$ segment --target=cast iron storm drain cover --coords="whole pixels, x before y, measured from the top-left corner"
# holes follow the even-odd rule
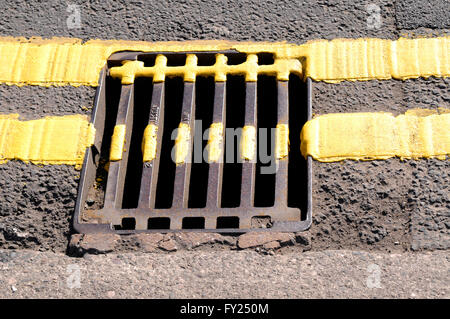
[[[311,223],[311,157],[306,160],[300,155],[300,133],[302,125],[311,118],[311,80],[301,81],[301,64],[288,70],[287,78],[280,79],[279,73],[287,70],[272,52],[242,53],[232,50],[213,52],[119,52],[112,55],[101,73],[91,120],[96,129],[96,138],[93,146],[87,149],[82,170],[74,218],[74,229],[81,233],[115,233],[198,231],[233,233],[270,230],[296,232],[308,229]],[[210,127],[209,135],[203,132]]]

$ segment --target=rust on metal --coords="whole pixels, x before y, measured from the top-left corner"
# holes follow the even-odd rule
[[[91,121],[97,132],[93,146],[87,149],[82,171],[73,227],[80,233],[106,232],[127,233],[141,232],[184,231],[244,232],[251,230],[300,231],[308,229],[311,223],[311,160],[307,161],[307,180],[298,182],[307,185],[308,209],[303,214],[298,207],[288,207],[289,124],[289,72],[280,77],[270,68],[274,65],[259,65],[256,53],[247,55],[241,64],[227,66],[227,58],[238,52],[219,51],[215,52],[191,52],[181,53],[159,52],[152,53],[134,52],[119,52],[110,57],[109,63],[102,72],[95,100],[95,107]],[[277,128],[275,154],[277,169],[275,173],[275,199],[272,207],[255,207],[255,185],[257,146],[258,83],[257,78],[261,73],[277,77]],[[241,187],[239,203],[234,207],[222,207],[222,192],[224,172],[225,145],[227,78],[229,74],[238,74],[245,77],[245,107],[241,150],[242,154]],[[208,175],[206,189],[206,203],[204,208],[192,208],[188,206],[190,184],[197,176],[191,176],[193,150],[196,110],[196,77],[204,75],[202,67],[214,72],[214,99],[212,109],[212,119],[207,150]],[[166,181],[174,184],[170,208],[155,207],[161,160],[161,148],[163,141],[165,112],[174,112],[165,103],[166,89],[165,82],[166,76],[183,77],[183,95],[177,139],[173,141],[174,151],[173,159],[175,163],[173,180]],[[107,105],[106,80],[110,77],[121,77],[121,93],[114,126],[126,128],[120,131],[120,145],[124,145],[121,154],[109,162],[103,208],[85,210],[87,195],[94,182],[104,138]],[[140,182],[136,207],[123,207],[124,189],[129,169],[136,169],[129,165],[129,147],[133,132],[135,83],[134,79],[138,76],[152,77],[151,99],[148,105],[148,121],[143,132]],[[184,54],[186,58],[183,72],[176,66],[167,66],[169,56]],[[270,227],[252,229],[254,218],[270,218]],[[238,221],[228,228],[218,227],[218,219],[228,217]],[[215,59],[214,66],[199,66],[200,59],[207,55]],[[310,92],[311,80],[307,79],[308,92],[307,113],[311,118],[311,101]],[[150,227],[151,222],[169,220],[164,228]],[[186,227],[186,219],[202,221],[196,227]],[[145,58],[153,58],[154,66],[146,67]],[[244,65],[246,72],[235,71]]]

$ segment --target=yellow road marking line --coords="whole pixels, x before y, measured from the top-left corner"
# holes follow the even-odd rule
[[[147,42],[112,40],[91,40],[85,43],[76,38],[55,38],[46,40],[38,38],[29,39],[0,37],[0,83],[19,85],[69,85],[78,86],[82,85],[97,86],[99,74],[107,59],[112,53],[125,50],[152,52],[181,52],[235,50],[250,55],[246,64],[235,66],[225,65],[225,55],[218,58],[215,66],[198,67],[193,57],[188,60],[187,66],[179,67],[166,67],[164,59],[160,58],[154,67],[145,67],[139,62],[129,62],[113,71],[113,75],[121,77],[124,83],[132,82],[135,75],[154,76],[154,81],[163,81],[166,75],[170,76],[182,74],[187,81],[195,81],[195,75],[215,75],[216,81],[224,81],[228,73],[244,74],[248,81],[255,81],[255,76],[259,73],[274,75],[280,80],[287,80],[290,72],[304,75],[318,81],[337,82],[345,80],[400,79],[435,76],[447,78],[450,74],[450,37],[411,39],[401,38],[395,41],[379,39],[343,39],[311,41],[301,45],[287,44],[288,43],[209,41],[164,42]],[[261,52],[272,52],[276,62],[272,65],[263,65],[255,67],[255,54]],[[305,60],[304,65],[299,62]]]
[[[92,145],[95,137],[95,129],[88,121],[86,116],[81,115],[77,115],[46,117],[42,119],[26,121],[20,121],[18,113],[8,115],[0,115],[0,163],[4,163],[10,160],[16,159],[37,164],[61,164],[76,165],[77,168],[81,167],[83,161],[86,148]]]
[[[445,159],[450,153],[450,111],[442,109],[440,113],[429,110],[411,110],[401,115],[395,117],[390,113],[350,113],[328,114],[317,117],[306,123],[301,132],[301,151],[304,156],[310,155],[316,160],[323,162],[333,162],[347,159],[360,160],[386,159],[391,157],[410,158],[434,158]]]
[[[362,160],[385,159],[393,157],[417,159],[435,157],[444,160],[450,153],[450,109],[439,109],[439,112],[419,109],[410,111],[396,117],[389,113],[343,113],[322,115],[306,123],[301,133],[301,151],[304,156],[310,155],[318,161],[331,162],[347,159]],[[15,159],[38,164],[61,164],[74,165],[79,169],[82,164],[86,148],[92,145],[95,137],[95,130],[84,115],[76,115],[47,117],[40,120],[20,121],[18,113],[8,115],[0,115],[0,164]],[[177,164],[185,163],[190,141],[190,130],[187,124],[181,123],[176,141],[175,160]],[[256,152],[256,131],[254,126],[245,126],[242,133],[241,148],[242,159],[253,160]],[[123,137],[126,129],[124,125],[115,126],[111,149],[111,160],[117,160],[121,158],[124,145]],[[154,159],[156,148],[156,130],[147,126],[144,142],[144,161]],[[277,126],[277,159],[283,158],[288,149],[288,129]],[[217,131],[209,138],[221,144],[219,131],[224,130],[217,126]],[[213,160],[217,158],[211,154]]]

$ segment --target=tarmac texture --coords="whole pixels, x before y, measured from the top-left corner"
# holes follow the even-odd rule
[[[450,161],[389,159],[385,161],[324,163],[313,162],[313,224],[310,231],[290,241],[278,236],[262,243],[239,245],[239,237],[206,238],[201,245],[186,245],[186,239],[159,239],[153,254],[144,254],[133,239],[123,237],[110,249],[90,249],[88,245],[80,250],[79,238],[72,239],[71,221],[75,203],[80,172],[69,166],[40,166],[13,161],[0,165],[0,248],[9,249],[0,253],[2,297],[202,297],[403,297],[448,298],[448,250],[450,243]],[[0,15],[0,36],[76,37],[85,40],[96,38],[156,41],[207,39],[266,41],[286,41],[299,44],[314,39],[373,37],[396,40],[400,35],[412,36],[448,34],[450,18],[447,1],[430,1],[423,5],[415,1],[376,1],[381,17],[379,28],[369,27],[370,14],[367,1],[241,1],[75,1],[81,13],[80,28],[69,29],[66,21],[70,14],[66,2],[52,0],[44,5],[37,1],[4,1]],[[411,108],[450,108],[449,79],[428,78],[403,81],[389,80],[330,84],[319,82],[313,83],[313,114],[318,115],[327,113],[381,111],[400,114]],[[19,113],[22,119],[34,119],[49,115],[90,114],[96,88],[14,86],[0,85],[0,113]],[[70,264],[80,265],[84,279],[81,289],[66,289],[66,267]],[[367,268],[372,262],[382,267],[382,289],[369,289],[366,284]],[[258,251],[235,251],[245,246]],[[66,256],[62,253],[87,257],[80,259]],[[111,254],[91,257],[91,252]]]
[[[0,296],[12,298],[38,298],[44,296],[51,298],[238,298],[450,298],[448,269],[449,257],[445,252],[440,251],[414,254],[400,253],[393,254],[342,250],[332,250],[299,255],[295,254],[264,256],[252,251],[204,252],[185,251],[174,254],[125,254],[89,255],[85,258],[74,259],[61,254],[55,254],[47,252],[39,253],[31,251],[0,251]]]

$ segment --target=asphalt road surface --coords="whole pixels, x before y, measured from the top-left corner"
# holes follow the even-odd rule
[[[235,245],[214,245],[192,249],[158,249],[153,253],[143,253],[126,237],[110,254],[77,258],[67,256],[72,231],[70,224],[76,200],[79,172],[70,166],[39,166],[13,161],[0,165],[0,250],[0,297],[81,297],[85,298],[132,297],[168,298],[235,297],[247,298],[266,297],[294,298],[301,297],[355,297],[448,298],[450,231],[450,161],[389,159],[385,161],[326,163],[315,162],[313,168],[313,224],[308,233],[308,251],[299,243],[261,251],[238,250]],[[411,0],[349,1],[255,1],[72,1],[81,13],[80,27],[71,28],[67,21],[72,12],[65,1],[51,0],[47,2],[19,0],[12,1],[0,0],[0,36],[76,37],[85,40],[96,38],[156,41],[210,39],[265,41],[286,41],[299,44],[314,39],[373,37],[396,40],[399,36],[435,36],[450,33],[450,13],[448,2],[444,0],[418,2]],[[318,114],[337,112],[386,111],[400,114],[411,108],[450,108],[449,78],[420,79],[313,84],[313,113]],[[33,119],[48,115],[89,114],[96,88],[86,87],[21,87],[0,85],[0,113],[19,113],[22,119]],[[80,288],[68,288],[67,279],[74,269],[80,269]],[[376,4],[380,24],[374,22],[369,4]],[[231,237],[227,241],[237,241]]]
[[[44,297],[57,298],[450,298],[449,255],[442,251],[422,253],[376,253],[342,250],[333,250],[300,254],[292,253],[274,256],[262,255],[252,251],[202,252],[186,251],[173,254],[123,254],[89,255],[85,258],[71,258],[64,255],[45,252],[0,250],[0,293],[3,297],[16,298]]]

